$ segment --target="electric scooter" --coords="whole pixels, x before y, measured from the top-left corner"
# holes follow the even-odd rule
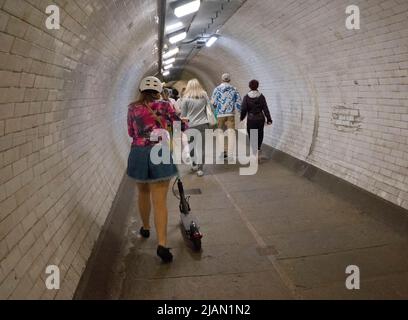
[[[191,212],[191,208],[189,202],[189,198],[186,197],[184,189],[183,184],[180,178],[177,178],[173,186],[173,192],[176,197],[181,201],[179,205],[181,216],[181,226],[185,236],[193,245],[194,250],[201,251],[202,247],[202,241],[203,236],[201,232],[200,233],[200,228],[197,220],[195,216]],[[178,187],[179,195],[178,197],[174,189],[176,183]]]

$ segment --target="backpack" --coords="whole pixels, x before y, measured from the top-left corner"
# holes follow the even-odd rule
[[[251,98],[248,96],[246,96],[248,107],[248,120],[252,121],[259,120],[264,120],[265,116],[263,112],[263,106],[261,98],[264,96],[260,95],[262,96],[255,98]]]

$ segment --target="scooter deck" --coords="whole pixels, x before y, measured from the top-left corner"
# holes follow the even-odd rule
[[[185,235],[193,244],[195,250],[200,251],[201,249],[201,240],[203,236],[200,231],[199,223],[197,217],[191,213],[191,209],[188,201],[185,196],[183,184],[179,178],[177,182],[179,191],[180,199],[181,225]]]

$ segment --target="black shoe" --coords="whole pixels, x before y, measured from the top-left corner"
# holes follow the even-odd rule
[[[173,261],[173,256],[171,253],[169,248],[166,248],[162,246],[158,246],[157,253],[157,254],[165,263],[169,263]]]
[[[150,231],[148,230],[146,230],[142,227],[140,231],[140,235],[144,238],[146,238],[146,239],[150,237]]]

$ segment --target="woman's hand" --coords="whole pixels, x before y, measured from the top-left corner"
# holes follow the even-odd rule
[[[268,127],[269,126],[273,124],[273,122],[267,122]]]

